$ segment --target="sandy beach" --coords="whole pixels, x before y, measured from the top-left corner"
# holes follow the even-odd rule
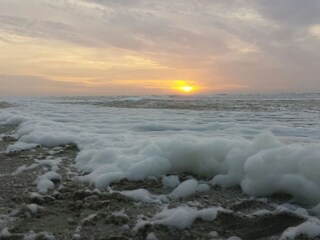
[[[173,189],[163,186],[161,178],[155,177],[142,181],[131,181],[123,180],[105,189],[98,189],[78,181],[77,177],[84,173],[77,172],[73,165],[78,151],[76,146],[71,144],[53,148],[46,148],[39,146],[32,149],[6,153],[6,148],[17,140],[11,136],[15,130],[15,126],[0,126],[1,137],[0,146],[0,217],[1,239],[150,239],[245,239],[279,239],[285,230],[292,226],[297,226],[305,221],[304,213],[308,213],[303,204],[292,202],[290,195],[280,194],[265,198],[256,198],[245,195],[240,188],[222,188],[218,186],[210,185],[208,189],[180,198],[169,197]],[[215,218],[195,217],[189,227],[169,226],[155,220],[154,216],[164,209],[182,209],[174,217],[184,221],[183,209],[209,209],[217,206],[222,209]],[[52,171],[57,172],[59,177],[52,177],[53,188],[43,192],[37,185],[37,179]],[[138,189],[145,189],[150,193],[151,199],[136,199],[132,193]],[[184,174],[177,177],[182,182],[195,176]],[[154,196],[165,196],[165,200],[159,200]],[[209,179],[197,179],[200,183]],[[308,239],[301,236],[295,239]]]

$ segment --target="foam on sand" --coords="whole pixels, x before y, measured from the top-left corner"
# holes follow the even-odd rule
[[[299,236],[303,236],[302,235],[309,238],[310,239],[312,239],[319,236],[320,234],[320,222],[318,218],[310,218],[305,222],[295,227],[291,227],[286,230],[282,235],[280,239],[281,240],[292,240]]]
[[[121,194],[138,202],[149,203],[157,203],[168,202],[166,196],[162,195],[157,195],[151,194],[148,190],[144,189],[138,189],[134,190],[129,190],[118,192]]]
[[[174,188],[180,184],[180,182],[179,177],[174,175],[166,176],[164,175],[162,178],[162,183],[165,188]]]
[[[177,187],[176,187],[170,195],[171,198],[176,199],[190,196],[196,193],[197,190],[199,185],[197,180],[193,179],[191,179],[183,182]]]
[[[170,209],[164,208],[161,212],[157,214],[149,220],[140,220],[133,229],[136,231],[141,228],[147,224],[165,225],[166,226],[181,229],[190,228],[194,221],[198,218],[204,221],[211,221],[215,220],[217,216],[219,211],[226,211],[225,209],[218,207],[213,207],[199,210],[197,209],[186,206],[180,207]]]
[[[307,200],[313,203],[320,202],[320,179],[318,173],[320,169],[320,145],[301,146],[297,145],[284,145],[268,132],[259,135],[252,141],[245,140],[235,141],[221,138],[217,139],[179,138],[170,140],[156,139],[149,143],[145,143],[132,151],[128,149],[121,151],[110,150],[94,151],[83,149],[77,157],[77,166],[81,169],[90,173],[81,179],[94,184],[98,187],[105,187],[114,181],[118,181],[124,178],[131,180],[141,180],[149,176],[160,176],[173,172],[183,173],[187,172],[204,177],[213,177],[212,183],[228,187],[240,185],[245,192],[251,195],[262,196],[280,192],[288,193],[298,198]],[[190,194],[184,193],[174,193],[177,197]],[[196,186],[186,189],[196,191]]]

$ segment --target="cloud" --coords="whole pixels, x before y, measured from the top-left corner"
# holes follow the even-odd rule
[[[93,70],[105,61],[109,64],[114,60],[119,68],[108,68],[103,74],[114,81],[124,79],[119,69],[123,69],[124,73],[130,72],[132,79],[165,79],[169,74],[178,79],[188,76],[182,72],[191,72],[195,80],[208,84],[208,89],[218,82],[224,82],[229,86],[249,86],[255,91],[264,90],[260,86],[269,81],[278,81],[282,88],[295,86],[294,91],[310,86],[310,90],[320,89],[315,76],[320,74],[319,69],[315,64],[320,61],[319,44],[320,1],[283,0],[285,1],[268,0],[257,1],[251,0],[204,0],[200,1],[190,0],[163,1],[149,0],[59,0],[55,1],[41,0],[20,1],[16,0],[3,0],[0,9],[0,41],[13,45],[25,38],[32,39],[33,44],[70,45],[70,56],[74,54],[73,50],[82,51],[101,52],[90,56],[88,61],[83,61],[85,57],[78,64],[89,63],[83,69],[94,79]],[[128,70],[132,61],[122,57],[133,56],[140,59],[140,63],[145,66],[145,77],[140,68]],[[78,68],[74,68],[74,64],[61,64],[61,73],[77,76]],[[160,66],[168,72],[165,74],[154,66]],[[17,64],[27,64],[19,59],[14,59]],[[96,79],[101,79],[101,72],[97,70]],[[57,68],[60,62],[51,60]],[[44,68],[47,74],[51,74],[51,69]],[[24,75],[38,75],[29,72]],[[277,90],[277,86],[273,84],[273,90]],[[129,64],[118,64],[122,61]]]
[[[116,82],[100,80],[93,80],[90,84],[89,80],[87,83],[80,82],[58,81],[38,76],[8,75],[0,75],[0,97],[13,96],[64,96],[68,95],[77,96],[112,95],[129,95],[131,94],[136,95],[153,94],[155,90],[159,94],[163,94],[167,93],[166,91],[158,88],[154,89],[154,81],[147,82],[143,81],[143,84],[136,84],[137,82],[121,80]],[[157,82],[163,85],[163,81]]]
[[[45,96],[50,95],[53,93],[57,94],[62,95],[70,94],[80,92],[78,91],[86,86],[83,84],[66,82],[64,81],[56,81],[44,78],[33,76],[6,75],[0,75],[0,96],[31,96],[35,95],[40,96]]]
[[[261,1],[250,0],[250,2],[254,8],[258,10],[262,15],[269,19],[272,19],[280,25],[285,25],[289,27],[304,27],[314,23],[319,22],[320,16],[320,2],[312,0],[303,0],[305,1],[297,0],[284,0],[280,1],[274,0],[259,0]]]
[[[319,39],[320,39],[320,24],[316,24],[318,25],[314,25],[310,26],[309,30],[311,35]]]

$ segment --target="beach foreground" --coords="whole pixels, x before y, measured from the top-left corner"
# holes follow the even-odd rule
[[[179,196],[178,192],[174,197],[172,188],[163,185],[162,179],[154,177],[143,181],[130,182],[126,180],[113,184],[105,190],[100,190],[76,180],[80,173],[73,166],[78,150],[76,146],[71,144],[50,149],[39,146],[33,149],[6,153],[6,148],[17,140],[9,136],[15,127],[3,126],[0,128],[2,135],[0,160],[0,188],[1,194],[0,203],[1,207],[0,217],[1,239],[155,239],[303,239],[317,239],[316,236],[299,235],[301,228],[289,229],[307,221],[312,222],[312,212],[306,210],[304,205],[292,201],[289,195],[276,195],[266,198],[255,198],[245,195],[238,187],[226,188],[206,184],[202,185],[202,190]],[[45,176],[53,182],[55,186],[47,186],[43,180],[43,187],[39,186],[39,180]],[[194,177],[180,174],[178,179],[182,182]]]

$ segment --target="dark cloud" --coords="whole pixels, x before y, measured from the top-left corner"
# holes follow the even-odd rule
[[[320,22],[320,1],[310,0],[284,0],[280,1],[276,0],[263,0],[257,1],[251,0],[252,6],[256,8],[262,15],[268,18],[272,19],[280,24],[285,24],[290,27],[294,27],[307,26],[311,24],[316,24]]]

